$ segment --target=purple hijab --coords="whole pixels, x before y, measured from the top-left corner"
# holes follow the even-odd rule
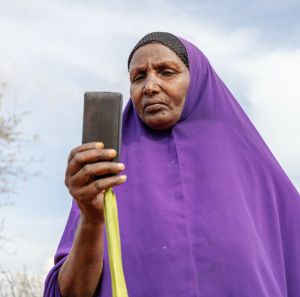
[[[300,297],[300,200],[299,194],[249,119],[233,96],[212,68],[205,56],[193,44],[181,39],[188,52],[190,76],[190,83],[183,112],[180,120],[171,130],[159,132],[150,129],[141,122],[130,99],[123,114],[122,159],[126,166],[127,183],[115,188],[118,201],[123,262],[129,297],[290,297]],[[69,218],[55,257],[55,265],[46,279],[44,297],[59,297],[57,274],[72,245],[80,213],[74,202]],[[108,255],[105,247],[104,266],[98,297],[111,297],[111,290]]]

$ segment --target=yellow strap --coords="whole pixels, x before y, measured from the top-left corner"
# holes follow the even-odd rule
[[[128,297],[128,295],[123,270],[121,252],[120,237],[119,230],[118,213],[117,206],[116,197],[111,188],[105,192],[104,205],[104,210],[106,229],[107,238],[108,246],[108,251],[110,267],[111,278],[112,286],[112,296],[115,297]]]

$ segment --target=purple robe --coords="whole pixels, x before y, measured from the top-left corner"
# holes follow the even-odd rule
[[[239,104],[212,68],[207,59],[193,44],[181,39],[188,52],[190,76],[190,83],[183,111],[179,122],[171,130],[160,132],[152,130],[141,122],[130,99],[123,114],[123,129],[121,159],[125,164],[128,182],[115,188],[118,203],[123,262],[129,297],[300,297],[300,199],[299,194]],[[55,265],[48,275],[45,285],[45,297],[60,297],[57,280],[58,272],[71,247],[79,218],[79,211],[74,201],[69,218],[55,257]],[[104,266],[98,296],[105,297],[111,296],[109,264],[105,240]]]

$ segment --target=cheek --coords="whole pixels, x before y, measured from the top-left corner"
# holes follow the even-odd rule
[[[174,98],[173,102],[173,106],[177,109],[181,109],[183,108],[188,88],[186,84],[183,84],[178,86],[178,84],[176,89],[173,93],[173,95],[172,97]]]
[[[142,96],[138,93],[140,93],[138,88],[133,86],[131,86],[130,89],[130,96],[134,105],[138,112],[139,111],[140,111],[141,106],[141,102]]]
[[[186,76],[180,84],[178,84],[177,94],[177,106],[183,109],[184,104],[186,99],[190,78],[189,80],[189,76],[190,75]]]

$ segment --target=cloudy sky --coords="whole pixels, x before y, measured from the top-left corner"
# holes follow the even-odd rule
[[[2,104],[2,112],[9,111],[15,106],[18,112],[31,111],[19,126],[22,132],[38,134],[40,139],[36,144],[23,149],[22,159],[34,155],[36,160],[28,170],[42,172],[42,176],[18,184],[19,193],[13,197],[16,205],[0,209],[0,215],[6,217],[4,234],[12,240],[3,244],[7,252],[0,251],[0,262],[2,266],[18,270],[24,263],[33,271],[44,273],[48,269],[64,227],[71,200],[64,186],[64,172],[69,151],[81,142],[83,95],[84,91],[120,91],[127,100],[129,87],[126,63],[128,54],[137,41],[145,34],[152,31],[168,31],[189,40],[202,49],[216,70],[245,110],[297,189],[300,190],[300,139],[298,135],[300,128],[300,17],[300,0],[208,1],[188,1],[170,0],[132,1],[60,0],[45,1],[23,0],[0,1],[0,82],[7,83]]]

